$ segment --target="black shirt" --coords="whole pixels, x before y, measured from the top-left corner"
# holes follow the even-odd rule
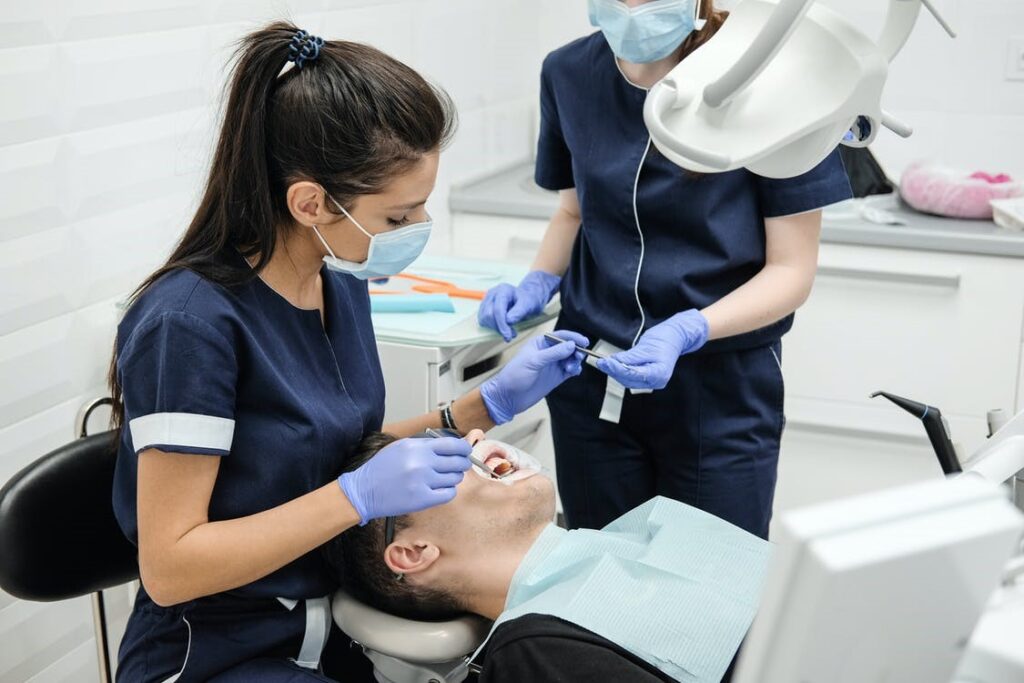
[[[588,630],[553,616],[529,614],[499,625],[491,637],[483,654],[483,668],[478,679],[480,683],[524,683],[528,682],[589,683],[608,681],[619,683],[647,683],[672,682],[676,680],[612,642]]]

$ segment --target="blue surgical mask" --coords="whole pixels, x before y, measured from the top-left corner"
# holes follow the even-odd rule
[[[326,266],[333,271],[346,273],[363,280],[396,275],[403,271],[421,255],[428,241],[433,223],[429,216],[426,221],[382,233],[372,234],[363,228],[340,203],[328,195],[331,200],[358,229],[371,239],[366,260],[360,263],[344,260],[336,256],[314,224],[313,228],[316,234],[327,250],[329,255],[323,257]]]
[[[621,0],[589,0],[590,23],[600,28],[616,56],[630,63],[650,63],[669,56],[694,31],[696,10],[694,0],[657,0],[632,8],[627,7]]]

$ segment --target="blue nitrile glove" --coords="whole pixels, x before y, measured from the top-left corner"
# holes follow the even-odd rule
[[[597,368],[628,388],[637,389],[660,390],[668,384],[680,356],[699,350],[708,340],[709,328],[707,319],[696,308],[675,315],[645,332],[634,347],[597,362]]]
[[[408,514],[448,502],[456,496],[455,487],[462,481],[464,472],[472,466],[468,456],[473,448],[464,439],[448,438],[409,438],[396,441],[386,446],[356,470],[342,474],[337,481],[360,517],[362,525],[376,518]]]
[[[541,336],[531,339],[519,353],[496,375],[481,385],[481,394],[488,412],[496,424],[504,424],[539,401],[568,378],[579,375],[582,370],[583,354],[576,350],[576,346],[589,347],[589,340],[580,334],[564,330],[558,330],[553,334],[568,341],[556,345]]]
[[[530,272],[523,278],[518,286],[502,283],[488,290],[478,310],[478,321],[481,326],[496,330],[507,342],[516,337],[516,332],[511,326],[541,313],[558,289],[562,278],[543,271],[536,270]]]

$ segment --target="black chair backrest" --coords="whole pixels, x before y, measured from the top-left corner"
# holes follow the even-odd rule
[[[137,550],[124,536],[114,517],[112,502],[113,475],[117,454],[111,431],[78,439],[53,451],[24,468],[0,489],[0,588],[18,598],[36,601],[53,601],[77,597],[131,581],[138,577]]]

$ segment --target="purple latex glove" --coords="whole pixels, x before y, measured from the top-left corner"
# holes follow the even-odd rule
[[[566,341],[560,344],[553,344],[541,336],[529,340],[521,351],[497,374],[481,386],[481,394],[488,412],[496,424],[504,424],[539,401],[568,378],[579,375],[582,370],[583,354],[576,350],[576,346],[589,347],[589,340],[580,334],[564,330],[558,330],[553,333]]]
[[[359,514],[363,525],[373,519],[412,513],[448,502],[456,496],[455,487],[462,481],[465,471],[472,466],[468,456],[472,449],[467,440],[455,438],[407,438],[389,444],[356,470],[342,474],[337,481],[350,502]]]
[[[676,315],[646,331],[633,348],[613,355],[597,362],[597,368],[628,388],[637,389],[660,390],[668,384],[680,356],[699,350],[708,340],[709,328],[707,319],[695,308]]]
[[[519,285],[514,287],[506,283],[499,284],[488,291],[478,310],[478,321],[481,326],[496,330],[507,342],[516,337],[516,332],[511,326],[541,313],[560,286],[561,277],[543,271],[535,270],[524,276]]]

